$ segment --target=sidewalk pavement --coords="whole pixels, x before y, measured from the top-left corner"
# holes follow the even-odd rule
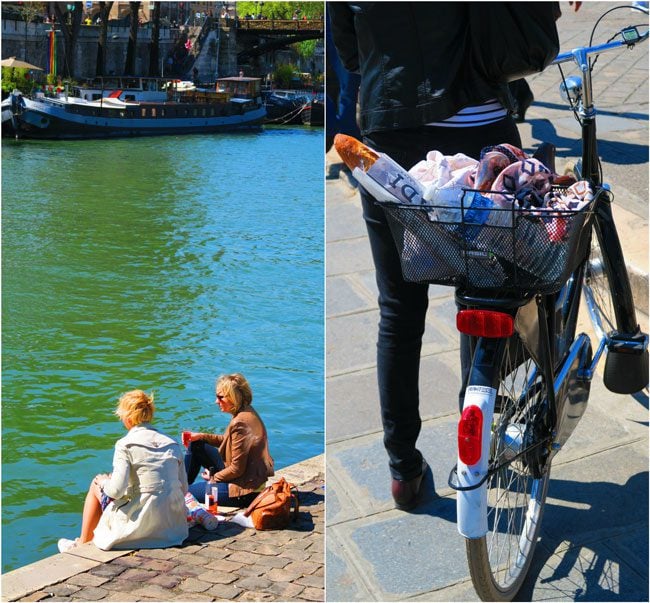
[[[134,551],[101,551],[90,543],[64,554],[58,554],[2,575],[2,601],[225,601],[324,601],[324,456],[320,455],[276,472],[275,480],[283,477],[298,487],[300,502],[299,519],[284,530],[258,531],[227,523],[221,524],[215,532],[209,532],[197,527],[191,529],[189,538],[182,546],[163,549],[145,549]]]
[[[432,469],[423,503],[411,514],[393,508],[386,454],[383,447],[376,381],[375,348],[378,315],[374,271],[357,192],[333,150],[327,156],[327,390],[327,581],[327,601],[477,601],[468,571],[463,542],[455,527],[455,492],[446,485],[449,472],[456,460],[457,393],[459,386],[459,346],[454,324],[455,308],[451,289],[432,285],[420,374],[422,429],[418,444]],[[610,393],[599,375],[593,380],[588,410],[553,466],[541,537],[527,582],[520,593],[519,600],[648,601],[648,391],[630,397]],[[648,45],[630,51],[602,56],[595,69],[596,92],[604,175],[615,191],[615,214],[629,269],[634,272],[637,301],[647,311],[648,235]],[[532,151],[541,141],[552,141],[558,148],[558,168],[579,155],[577,124],[556,93],[559,81],[556,67],[530,80],[536,99],[520,129],[526,150]],[[587,42],[595,19],[614,3],[584,3],[577,16],[565,2],[559,29],[563,49]],[[626,9],[611,13],[615,23],[643,22]],[[639,320],[647,333],[649,319],[642,313]],[[590,331],[583,316],[579,330]]]

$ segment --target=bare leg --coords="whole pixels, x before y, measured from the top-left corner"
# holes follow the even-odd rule
[[[102,514],[101,503],[100,505],[101,495],[102,494],[95,478],[91,483],[84,503],[82,522],[81,535],[79,539],[79,545],[91,541]]]

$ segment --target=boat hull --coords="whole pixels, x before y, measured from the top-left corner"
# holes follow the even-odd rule
[[[86,115],[74,112],[74,106],[59,102],[21,99],[20,107],[13,110],[14,123],[17,136],[23,138],[46,139],[79,139],[194,134],[202,134],[241,130],[260,129],[267,114],[262,106],[245,110],[241,107],[235,109],[242,113],[216,116],[179,117],[161,116],[159,108],[157,117],[115,117],[108,115]],[[178,107],[166,106],[168,114]]]

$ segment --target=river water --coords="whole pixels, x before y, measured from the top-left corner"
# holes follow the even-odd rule
[[[324,314],[323,138],[321,130],[269,128],[260,133],[67,142],[45,141],[2,141],[2,572],[56,553],[56,539],[79,535],[83,499],[90,479],[97,473],[110,470],[114,443],[125,432],[113,413],[119,394],[135,388],[155,391],[157,427],[179,439],[182,428],[221,433],[231,416],[220,413],[214,402],[214,380],[220,373],[240,371],[251,381],[255,405],[266,424],[277,469],[324,452]]]

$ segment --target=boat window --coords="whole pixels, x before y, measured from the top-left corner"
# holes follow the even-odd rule
[[[157,118],[157,109],[156,107],[152,107],[151,110],[151,116],[155,118],[156,116]]]
[[[205,117],[206,115],[206,109],[204,108],[202,108],[201,113],[201,115]]]
[[[165,108],[161,108],[160,112],[161,116],[161,117],[165,117],[166,115],[166,110]]]
[[[147,109],[145,108],[141,108],[141,116],[143,117],[147,117]]]
[[[194,108],[193,111],[193,116],[197,116],[198,111],[197,108]]]
[[[119,113],[120,117],[122,118],[126,117],[126,112],[124,110],[120,110]]]

